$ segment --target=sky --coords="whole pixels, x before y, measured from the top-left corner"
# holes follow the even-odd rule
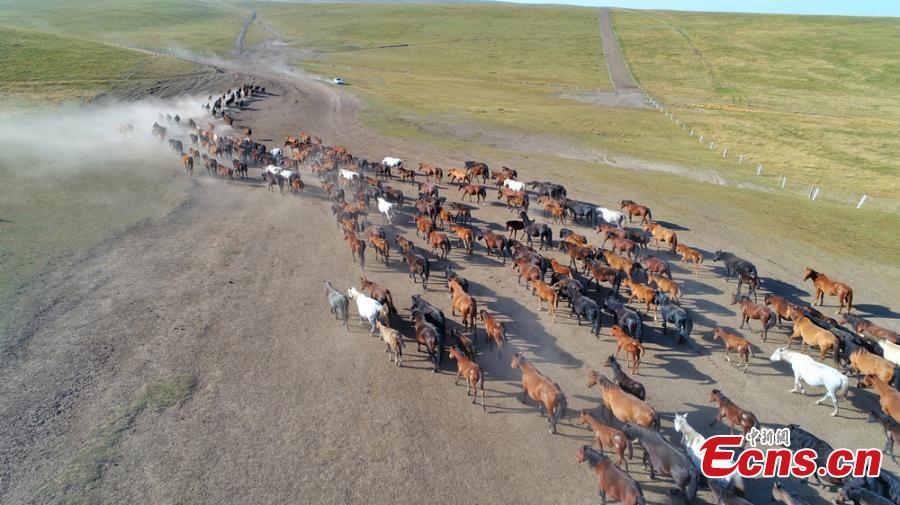
[[[813,0],[720,0],[716,1],[708,0],[504,0],[519,3],[547,3],[589,6],[600,6],[623,7],[638,9],[675,10],[721,12],[737,12],[760,13],[836,15],[867,16],[900,16],[900,0],[859,0],[855,1]]]

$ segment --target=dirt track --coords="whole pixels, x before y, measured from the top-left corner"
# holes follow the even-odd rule
[[[347,334],[328,315],[320,286],[325,278],[344,288],[363,273],[351,260],[325,202],[312,191],[302,197],[279,196],[252,182],[230,186],[199,176],[191,200],[162,223],[144,225],[56,268],[32,288],[35,310],[23,323],[24,341],[0,366],[0,446],[3,454],[0,502],[22,503],[69,466],[75,451],[113,410],[131,401],[143,385],[174,373],[192,373],[197,382],[192,398],[181,407],[143,413],[125,434],[91,490],[96,501],[108,503],[420,503],[425,496],[435,503],[594,503],[597,485],[587,469],[573,461],[577,445],[589,442],[589,432],[573,425],[574,413],[598,406],[598,394],[585,387],[585,376],[613,350],[606,317],[600,342],[565,316],[554,324],[499,262],[487,258],[480,246],[472,258],[454,250],[448,263],[473,282],[473,296],[506,319],[512,340],[500,358],[485,352],[479,360],[487,373],[487,414],[472,406],[449,372],[434,375],[411,343],[406,368],[390,367],[381,344],[356,325]],[[727,432],[725,425],[707,428],[714,414],[706,395],[717,386],[768,425],[796,422],[836,446],[882,446],[881,428],[865,423],[865,412],[878,404],[871,392],[853,389],[838,418],[829,417],[830,406],[812,407],[817,396],[791,396],[789,373],[766,362],[769,352],[785,342],[784,331],[771,332],[768,345],[744,331],[757,348],[751,376],[731,368],[708,336],[713,325],[735,326],[737,319],[727,300],[732,289],[708,263],[698,279],[675,266],[695,321],[693,345],[676,350],[649,319],[648,357],[641,377],[651,402],[663,415],[665,433],[671,434],[671,413],[688,411],[690,423],[706,434]],[[458,166],[467,155],[380,136],[363,128],[356,119],[357,100],[324,82],[268,70],[262,63],[246,63],[239,74],[227,70],[203,83],[215,92],[253,76],[275,95],[252,105],[237,121],[253,126],[256,137],[273,143],[302,129],[367,158],[397,157]],[[518,403],[518,375],[508,367],[513,353],[522,350],[564,389],[571,407],[558,436],[550,436],[535,406]],[[766,285],[790,296],[808,296],[798,280],[811,252],[782,247],[778,264],[764,258],[757,237],[748,237],[735,251],[758,263],[765,277],[791,280],[790,285],[771,279]],[[722,243],[720,219],[669,206],[670,212],[651,201],[658,218],[688,228],[690,243],[709,251]],[[523,157],[487,162],[517,166],[527,179],[557,179],[573,190],[571,196],[610,205],[626,196],[578,186],[573,175],[541,173],[539,161]],[[414,288],[395,256],[387,269],[370,255],[365,275],[391,288],[403,316]],[[476,226],[490,227],[509,218],[492,193],[474,214]],[[671,485],[667,479],[649,482],[636,457],[632,466],[652,504]],[[450,314],[439,260],[426,297]],[[767,500],[770,483],[754,482],[749,498],[758,504]],[[408,207],[392,231],[413,236]],[[865,273],[834,264],[841,278],[853,283]],[[880,290],[857,297],[869,304],[888,303]],[[834,494],[791,482],[807,496]],[[444,184],[445,193],[455,200],[454,189]]]

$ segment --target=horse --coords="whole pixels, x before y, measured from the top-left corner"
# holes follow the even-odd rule
[[[721,339],[725,347],[726,360],[733,365],[730,355],[731,350],[735,350],[741,358],[741,362],[737,364],[738,368],[743,364],[745,373],[748,373],[749,362],[749,358],[753,356],[752,349],[747,339],[731,333],[721,327],[717,327],[714,331],[714,340]]]
[[[528,246],[533,244],[532,237],[538,237],[540,241],[539,250],[543,250],[546,245],[549,249],[553,247],[552,230],[547,224],[539,224],[532,220],[528,219],[527,215],[524,211],[519,213],[525,226],[523,229]]]
[[[890,456],[895,463],[897,462],[893,452],[893,446],[895,441],[900,440],[900,424],[891,417],[881,412],[871,409],[867,421],[870,423],[879,423],[884,430],[886,438],[886,444],[882,452]]]
[[[496,344],[498,354],[502,354],[502,350],[503,342],[508,340],[506,334],[506,329],[504,323],[499,321],[485,310],[481,309],[479,313],[480,317],[484,324],[485,330],[485,339],[492,348],[494,344]]]
[[[625,214],[621,212],[606,208],[607,207],[598,206],[595,211],[600,214],[601,218],[607,223],[615,225],[621,228],[624,226]]]
[[[881,348],[883,356],[890,361],[900,366],[900,345],[893,343],[889,340],[885,339],[879,339],[877,342],[878,346]]]
[[[709,401],[718,404],[718,410],[715,418],[710,424],[710,428],[724,419],[728,420],[732,435],[736,424],[740,426],[745,436],[752,428],[759,428],[759,423],[757,418],[753,413],[738,406],[726,396],[718,389],[713,389],[710,394]]]
[[[539,302],[538,313],[543,309],[543,302],[548,302],[548,312],[552,317],[552,321],[555,322],[558,305],[559,293],[555,287],[538,279],[531,279],[532,293],[537,295]]]
[[[614,356],[610,355],[603,366],[610,368],[613,374],[613,380],[625,392],[643,401],[646,400],[646,394],[645,387],[639,382],[629,377],[622,369],[617,360]]]
[[[681,257],[681,263],[686,266],[689,262],[693,264],[692,271],[692,275],[699,275],[699,267],[703,262],[703,255],[698,251],[683,244],[679,244],[675,246],[675,250]]]
[[[465,378],[467,385],[467,398],[472,390],[474,390],[472,405],[476,404],[478,387],[481,389],[483,411],[486,410],[484,398],[484,375],[481,370],[480,366],[470,359],[456,347],[451,347],[449,351],[449,357],[457,362],[457,376],[454,384],[458,384],[459,378]]]
[[[646,304],[646,314],[650,313],[651,307],[655,308],[654,315],[658,312],[658,307],[655,307],[655,302],[657,291],[650,287],[641,283],[635,282],[627,278],[622,281],[622,285],[629,289],[630,295],[626,302],[627,303],[631,303],[633,299]]]
[[[620,203],[620,209],[625,210],[628,215],[629,223],[632,222],[633,216],[641,217],[641,224],[648,224],[652,219],[652,212],[648,207],[636,204],[636,203],[630,200],[622,200]]]
[[[628,459],[633,458],[633,447],[631,442],[622,431],[607,425],[590,414],[585,409],[580,412],[578,423],[584,425],[588,425],[595,435],[591,445],[592,448],[595,442],[599,445],[601,454],[604,454],[604,445],[614,449],[618,458],[615,464],[621,468],[624,463],[624,468],[627,473],[628,469],[628,462],[625,458],[625,449],[629,451]]]
[[[376,253],[376,260],[378,256],[379,257],[383,258],[386,266],[389,264],[389,257],[390,251],[389,242],[385,239],[376,235],[369,235],[369,244],[375,249]]]
[[[626,274],[620,270],[607,266],[598,261],[594,261],[588,264],[591,275],[587,288],[590,288],[591,281],[596,284],[598,291],[600,287],[600,282],[605,282],[609,283],[614,294],[618,294],[620,285]]]
[[[545,409],[550,423],[549,434],[555,434],[558,421],[562,418],[566,409],[566,399],[559,385],[544,375],[521,353],[515,353],[511,363],[511,368],[517,369],[521,372],[523,391],[520,402],[525,404],[527,396],[538,402],[539,409],[542,415]]]
[[[686,418],[687,414],[674,413],[674,429],[682,434],[682,443],[691,459],[698,469],[701,465],[704,451],[702,448],[707,439],[688,423]],[[742,478],[736,471],[723,479],[723,488],[728,489],[734,488],[739,492],[743,493],[745,489],[744,483]],[[733,459],[725,464],[714,465],[714,467],[721,468],[731,468],[735,463]]]
[[[786,505],[811,505],[807,501],[798,496],[795,492],[783,486],[777,479],[773,484],[772,491],[772,499],[777,502],[782,502]]]
[[[584,295],[579,291],[573,291],[568,294],[572,307],[571,313],[576,316],[579,327],[583,318],[592,324],[592,331],[595,337],[599,338],[599,334],[601,327],[601,311],[598,303],[592,299]]]
[[[766,342],[768,330],[776,324],[777,318],[775,313],[765,305],[760,305],[751,301],[747,296],[738,296],[733,294],[732,297],[731,305],[739,305],[741,309],[741,322],[739,327],[743,328],[746,323],[751,332],[750,319],[757,319],[761,321],[762,325],[761,334],[763,342]]]
[[[522,192],[526,191],[526,183],[518,181],[513,179],[508,178],[503,181],[502,186],[508,188],[513,191]]]
[[[849,486],[841,488],[838,492],[835,503],[841,504],[851,501],[854,505],[858,504],[871,505],[894,505],[895,503],[888,499],[862,487]]]
[[[742,259],[731,253],[718,250],[714,253],[713,261],[723,261],[725,268],[725,277],[727,282],[734,275],[744,272],[753,277],[759,278],[756,267],[750,262]]]
[[[849,369],[856,372],[858,384],[862,384],[860,380],[861,375],[872,375],[889,384],[896,389],[900,386],[900,367],[884,358],[861,348],[849,354]]]
[[[421,278],[423,290],[427,288],[427,284],[430,274],[430,261],[422,256],[415,253],[414,251],[414,247],[411,248],[403,254],[403,262],[407,263],[409,275],[413,280],[415,285],[417,276]]]
[[[678,298],[680,293],[680,289],[678,283],[671,279],[647,273],[648,284],[653,285],[660,291],[668,294],[671,300],[678,303]]]
[[[480,176],[482,179],[482,183],[486,183],[487,178],[490,177],[491,174],[487,164],[482,162],[472,161],[466,161],[465,164],[466,171],[469,173],[473,180]]]
[[[824,274],[807,267],[803,276],[803,281],[812,280],[815,290],[815,294],[813,304],[815,307],[817,300],[819,306],[823,306],[825,295],[837,296],[840,304],[836,313],[840,314],[845,307],[848,313],[852,311],[853,295],[853,290],[845,283],[834,281]]]
[[[900,422],[900,393],[889,384],[885,382],[873,375],[867,375],[863,381],[865,385],[874,387],[879,396],[879,402],[883,412],[891,417],[895,421]]]
[[[777,322],[780,326],[784,320],[791,321],[795,318],[803,315],[801,308],[797,305],[787,301],[784,297],[772,294],[766,294],[764,298],[764,304],[768,306],[772,306],[777,316]]]
[[[433,372],[436,373],[439,368],[440,357],[442,353],[442,333],[436,325],[428,321],[424,313],[414,309],[411,313],[415,328],[415,332],[417,347],[417,352],[421,352],[422,346],[425,346],[426,352],[434,364]]]
[[[414,318],[417,314],[421,314],[424,321],[433,325],[437,333],[437,349],[434,356],[435,368],[432,372],[437,372],[440,367],[442,361],[445,337],[446,337],[446,318],[442,311],[425,300],[418,295],[411,295],[412,305],[410,312]]]
[[[457,246],[464,246],[467,254],[473,254],[474,232],[469,228],[463,226],[453,225],[449,227],[450,231],[456,234],[458,242],[457,241]]]
[[[359,315],[361,320],[366,320],[370,323],[371,327],[370,333],[374,334],[376,327],[375,323],[378,317],[380,317],[387,322],[389,315],[387,311],[387,306],[382,304],[376,300],[362,293],[352,286],[348,290],[347,295],[349,299],[356,302]]]
[[[758,302],[757,292],[760,282],[759,278],[745,272],[739,272],[735,295],[740,295],[742,286],[746,284],[748,288],[748,296],[751,295],[754,297],[754,302]]]
[[[390,362],[395,362],[398,367],[402,367],[402,360],[404,344],[403,338],[399,331],[384,324],[379,320],[376,320],[376,326],[379,330],[383,341],[385,342],[386,346],[385,352],[390,353],[389,358]]]
[[[349,330],[348,317],[348,310],[349,300],[347,296],[333,288],[329,281],[324,281],[324,292],[330,308],[330,312],[335,315],[335,318],[341,321],[345,327]]]
[[[693,501],[696,495],[700,472],[686,455],[666,440],[658,430],[653,430],[627,423],[623,428],[624,433],[631,439],[637,439],[645,450],[643,460],[645,466],[649,461],[649,479],[654,479],[657,472],[662,475],[667,475],[672,477],[676,486],[684,493],[689,502]]]
[[[435,231],[431,231],[428,235],[428,241],[431,247],[431,253],[435,255],[435,251],[440,251],[440,259],[445,261],[451,250],[450,240],[447,235],[443,233]]]
[[[640,485],[625,471],[612,464],[609,458],[585,445],[579,448],[576,454],[576,462],[580,463],[587,462],[597,478],[599,487],[600,505],[606,505],[608,495],[612,500],[618,500],[624,505],[642,505],[646,504]]]
[[[653,408],[645,402],[626,392],[599,372],[591,370],[588,375],[587,387],[596,385],[600,388],[603,405],[612,412],[614,417],[624,423],[634,423],[640,426],[652,428],[657,431],[660,426],[660,418]]]
[[[621,254],[632,259],[636,258],[639,247],[637,243],[628,239],[617,237],[611,237],[611,250],[616,253]]]
[[[801,353],[790,351],[785,347],[776,349],[770,357],[771,362],[785,361],[791,365],[794,375],[794,387],[788,392],[805,394],[805,390],[802,386],[801,381],[811,386],[822,386],[826,387],[826,393],[822,398],[815,402],[817,405],[830,398],[833,404],[834,409],[831,415],[836,416],[838,411],[837,400],[837,393],[846,397],[849,390],[849,379],[837,370],[824,364],[815,362],[811,357]]]
[[[458,310],[465,330],[471,328],[474,336],[476,328],[476,315],[478,311],[476,299],[468,294],[456,280],[448,279],[447,283],[451,296],[451,313],[454,317]]]
[[[845,311],[840,320],[841,324],[850,324],[853,329],[856,333],[869,335],[877,339],[886,339],[894,343],[900,343],[900,335],[894,331],[871,322],[861,317],[853,315]]]
[[[477,357],[475,342],[473,338],[466,336],[461,333],[455,328],[453,328],[450,333],[455,340],[454,346],[460,349],[463,354],[473,361],[476,361]]]
[[[479,231],[475,238],[478,240],[484,240],[487,251],[487,255],[491,256],[492,252],[496,252],[496,255],[502,257],[502,264],[505,265],[506,257],[507,257],[508,243],[506,237],[490,231]]]
[[[789,444],[782,444],[794,452],[804,449],[811,449],[815,452],[816,456],[815,462],[817,467],[826,467],[828,459],[834,451],[831,445],[799,427],[797,424],[789,424],[787,427],[789,431]],[[830,476],[826,473],[822,478],[814,471],[813,475],[821,484],[821,479],[832,485],[840,486],[843,482],[843,479]]]
[[[636,375],[638,374],[638,369],[645,350],[641,343],[626,334],[624,330],[619,325],[613,325],[611,329],[611,334],[617,339],[617,346],[615,356],[617,358],[621,350],[625,350],[626,366],[630,357],[631,360],[631,372]]]
[[[377,207],[379,212],[384,215],[390,225],[392,223],[395,214],[395,210],[396,204],[387,201],[379,196],[377,199]]]
[[[352,260],[357,262],[357,257],[361,268],[363,271],[365,267],[365,251],[366,245],[364,241],[358,238],[357,234],[354,231],[344,231],[344,239],[348,241],[348,245],[351,251]]]
[[[672,323],[678,333],[679,337],[677,344],[680,345],[688,340],[693,326],[693,322],[689,313],[670,299],[667,294],[657,292],[654,300],[658,307],[662,323],[663,334],[667,334],[667,324]]]
[[[443,176],[443,171],[441,167],[435,166],[428,164],[419,162],[419,171],[423,173],[426,177],[426,181],[433,177],[436,184],[441,184]]]
[[[614,316],[615,322],[627,332],[627,334],[635,338],[642,344],[642,320],[639,314],[635,311],[629,308],[623,303],[616,300],[613,296],[609,296],[604,300],[603,307],[607,312]]]
[[[467,184],[471,182],[471,176],[464,170],[457,168],[449,168],[448,173],[451,183],[456,182],[460,187],[465,183]]]
[[[559,238],[568,242],[578,245],[583,246],[587,244],[587,238],[583,235],[576,233],[570,229],[566,228],[561,228],[559,231]]]
[[[672,279],[671,270],[668,262],[660,258],[644,254],[638,257],[637,259],[647,275],[653,274],[670,280]]]
[[[648,223],[644,225],[643,229],[651,233],[652,237],[651,242],[656,242],[656,249],[659,250],[659,246],[661,242],[669,243],[670,247],[670,252],[674,253],[678,245],[677,234],[672,230],[666,228],[662,225],[658,223]]]
[[[394,304],[390,290],[377,284],[364,276],[360,278],[360,290],[366,293],[370,297],[387,306],[389,315],[397,315],[398,312]]]
[[[634,272],[643,268],[639,263],[637,263],[630,259],[618,255],[610,251],[602,250],[601,253],[607,264],[612,267],[625,273],[629,279],[634,279]]]
[[[818,346],[820,350],[820,361],[824,361],[827,352],[835,347],[837,338],[834,333],[819,326],[814,323],[806,316],[797,317],[793,322],[793,330],[792,334],[788,336],[788,349],[792,340],[798,337],[802,339],[801,352],[804,352],[807,345],[811,346]]]
[[[458,191],[464,192],[460,200],[463,201],[467,195],[472,201],[472,197],[476,197],[476,203],[480,203],[482,200],[486,200],[486,190],[484,186],[476,184],[468,184],[464,186],[460,186]]]

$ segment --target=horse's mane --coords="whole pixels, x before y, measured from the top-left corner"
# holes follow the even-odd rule
[[[587,446],[583,447],[586,459],[592,469],[593,469],[606,457],[599,452]]]

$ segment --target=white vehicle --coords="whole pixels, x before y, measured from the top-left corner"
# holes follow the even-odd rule
[[[345,84],[342,78],[338,77],[335,77],[332,82],[336,85],[343,85]]]

